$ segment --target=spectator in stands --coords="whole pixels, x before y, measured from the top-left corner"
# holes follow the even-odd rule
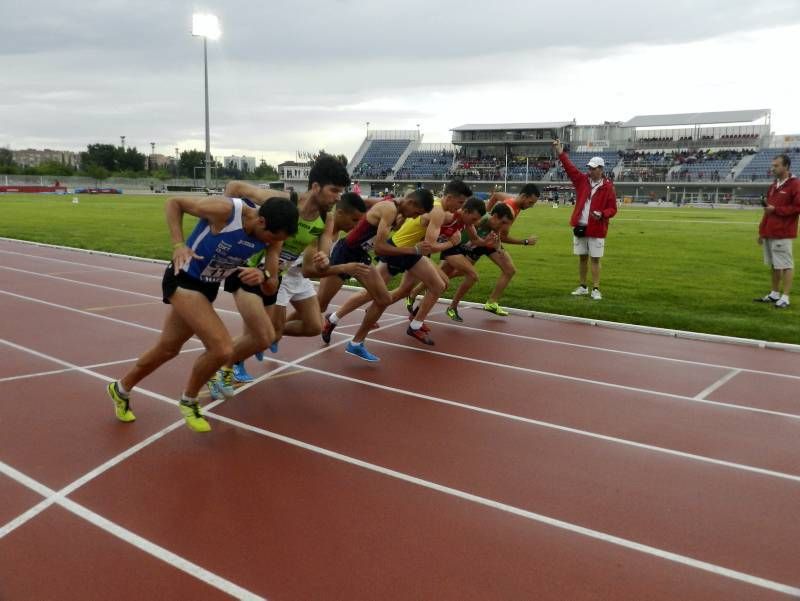
[[[557,155],[575,188],[576,200],[570,223],[573,228],[573,240],[574,254],[579,256],[579,267],[580,285],[571,293],[576,297],[590,294],[587,284],[588,265],[590,255],[593,284],[590,297],[594,300],[603,299],[599,288],[601,267],[600,260],[604,254],[605,240],[610,219],[616,215],[617,209],[616,193],[613,183],[604,176],[604,160],[600,157],[592,157],[587,164],[588,174],[581,173],[570,160],[559,140],[554,140],[553,145]]]
[[[772,171],[776,180],[769,188],[759,231],[758,243],[763,246],[764,261],[772,270],[772,289],[768,295],[754,300],[758,302],[774,303],[775,308],[787,308],[790,303],[789,296],[791,292],[793,276],[793,239],[797,238],[798,218],[800,211],[800,181],[790,173],[791,161],[786,154],[780,154],[772,160]]]

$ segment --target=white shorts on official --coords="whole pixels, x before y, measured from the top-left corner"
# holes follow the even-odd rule
[[[599,258],[604,256],[605,238],[601,238],[583,237],[579,238],[574,236],[573,241],[574,255],[588,255],[594,258]]]
[[[793,239],[770,239],[768,238],[763,240],[763,245],[764,263],[774,269],[779,270],[794,269],[793,254]]]
[[[311,280],[303,276],[301,272],[293,267],[284,274],[278,291],[276,303],[279,306],[285,307],[291,302],[297,302],[305,300],[316,295],[316,291]]]

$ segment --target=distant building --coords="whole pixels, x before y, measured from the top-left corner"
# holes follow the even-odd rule
[[[302,162],[288,161],[278,165],[278,171],[281,179],[286,182],[307,182],[311,166],[311,162]]]
[[[239,156],[224,156],[224,164],[226,168],[238,169],[240,171],[254,172],[256,168],[256,161],[255,157]]]
[[[69,151],[46,149],[42,150],[30,149],[12,151],[13,159],[16,164],[25,167],[35,167],[48,162],[54,162],[71,166],[78,166],[80,159],[79,153]]]

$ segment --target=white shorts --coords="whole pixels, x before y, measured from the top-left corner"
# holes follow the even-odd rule
[[[605,238],[600,238],[584,237],[580,238],[573,236],[573,249],[575,255],[589,255],[594,258],[598,258],[603,257],[604,254]]]
[[[770,239],[768,238],[763,240],[763,245],[764,263],[774,269],[779,270],[794,269],[793,254],[793,239]]]
[[[305,300],[316,295],[316,291],[311,280],[303,276],[301,272],[291,267],[283,276],[277,295],[276,305],[285,307],[291,302],[297,302]]]

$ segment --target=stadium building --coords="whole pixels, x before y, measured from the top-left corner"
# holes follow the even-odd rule
[[[622,200],[665,202],[680,204],[693,202],[758,203],[772,177],[768,169],[772,158],[781,151],[789,155],[795,165],[800,165],[800,135],[774,135],[771,131],[771,110],[761,109],[720,112],[637,116],[625,122],[607,122],[596,125],[580,125],[573,121],[534,123],[470,124],[454,127],[450,143],[423,143],[421,134],[415,130],[369,131],[348,167],[354,180],[359,180],[365,193],[421,186],[436,188],[452,177],[462,178],[476,190],[486,192],[498,189],[514,192],[527,182],[535,182],[551,194],[561,192],[569,195],[571,186],[552,150],[552,141],[557,137],[564,142],[574,163],[582,168],[591,156],[601,156]],[[286,181],[301,189],[303,182]]]

